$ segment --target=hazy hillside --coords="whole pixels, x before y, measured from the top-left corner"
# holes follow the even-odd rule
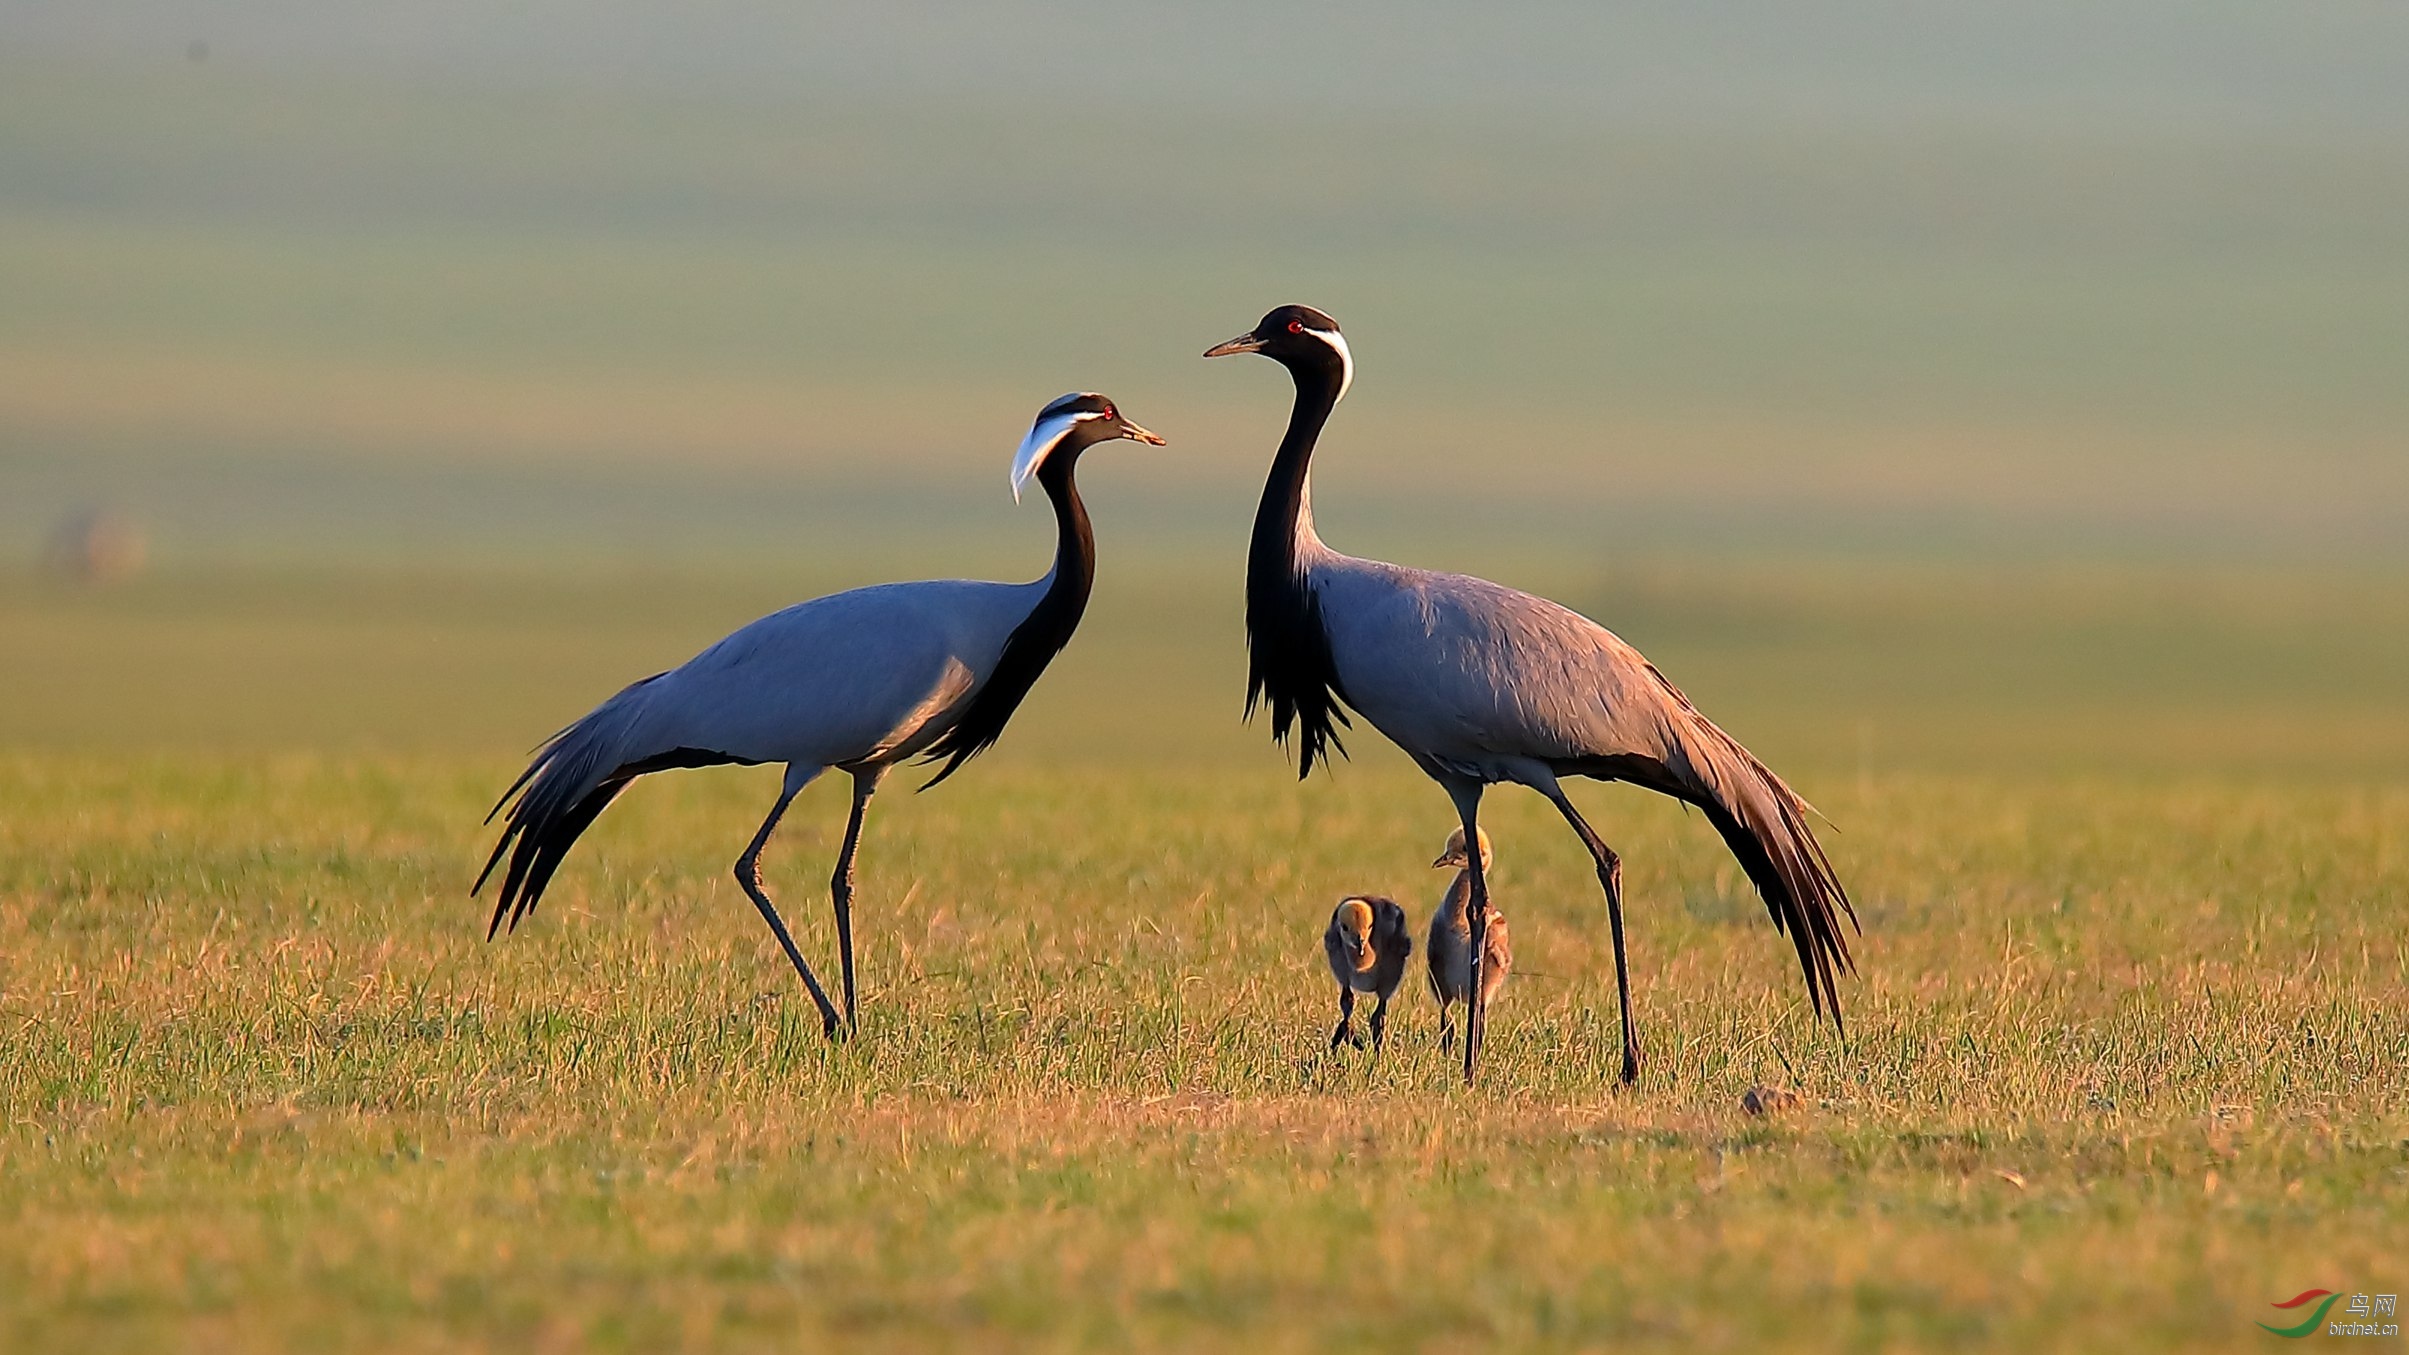
[[[1217,552],[1241,520],[1285,396],[1275,371],[1193,357],[1279,299],[1310,299],[1343,317],[1365,369],[1323,466],[1325,514],[1355,543],[1477,563],[1498,553],[1820,552],[2398,557],[2408,529],[2409,342],[2409,22],[2373,5],[2275,17],[2257,9],[2039,7],[1946,19],[1918,7],[1517,12],[1475,25],[1444,7],[1238,11],[1204,20],[1067,5],[973,12],[713,6],[668,20],[636,7],[283,8],[13,6],[0,113],[0,535],[19,554],[72,503],[122,502],[153,524],[164,555],[559,551],[680,555],[917,547],[931,537],[1016,559],[1035,527],[1010,514],[1000,469],[1031,408],[1071,385],[1107,388],[1174,437],[1171,450],[1097,471],[1099,500],[1155,549]]]

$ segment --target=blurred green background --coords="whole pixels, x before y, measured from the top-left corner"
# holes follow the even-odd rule
[[[0,25],[0,745],[22,748],[436,748],[507,760],[609,690],[796,596],[895,576],[1036,576],[1051,542],[1041,507],[1010,502],[1004,467],[1035,407],[1066,388],[1105,389],[1173,444],[1090,461],[1104,572],[1091,622],[995,756],[1077,762],[1275,757],[1240,724],[1239,545],[1288,394],[1271,365],[1196,360],[1279,301],[1317,303],[1346,323],[1361,374],[1320,458],[1317,507],[1335,545],[1544,589],[1619,629],[1770,760],[1826,778],[1898,769],[2390,776],[2409,768],[2409,249],[2409,12],[2391,4],[1914,6],[1102,6],[470,5],[12,4]],[[35,565],[62,521],[97,506],[140,526],[149,568],[110,586],[77,586]]]

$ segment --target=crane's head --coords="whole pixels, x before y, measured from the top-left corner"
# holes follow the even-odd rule
[[[1432,863],[1433,868],[1464,868],[1469,865],[1462,831],[1459,827],[1450,831],[1444,852]],[[1486,873],[1490,867],[1492,859],[1492,846],[1489,836],[1484,829],[1476,829],[1482,871]]]
[[[1075,392],[1058,397],[1043,408],[1019,448],[1013,464],[1011,482],[1016,502],[1027,482],[1048,462],[1067,466],[1080,452],[1097,443],[1113,440],[1130,440],[1156,446],[1166,445],[1164,438],[1124,418],[1111,398],[1092,392]]]
[[[1371,970],[1378,959],[1373,940],[1375,917],[1372,899],[1360,896],[1351,896],[1341,901],[1333,915],[1331,929],[1338,934],[1342,950],[1349,964],[1359,973]]]
[[[1208,349],[1202,356],[1209,358],[1241,353],[1259,353],[1278,361],[1300,377],[1310,373],[1335,382],[1336,398],[1343,398],[1352,380],[1351,353],[1336,321],[1320,310],[1304,305],[1285,305],[1268,312],[1253,330]]]

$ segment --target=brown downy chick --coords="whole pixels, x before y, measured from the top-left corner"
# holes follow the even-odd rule
[[[1453,1003],[1468,999],[1470,986],[1471,930],[1467,906],[1471,892],[1470,865],[1460,827],[1450,832],[1445,851],[1432,863],[1433,868],[1459,868],[1430,924],[1426,956],[1430,989],[1441,1008],[1442,1047],[1452,1048],[1455,1033],[1449,1015]],[[1506,920],[1495,904],[1494,882],[1490,883],[1481,969],[1483,1010],[1503,985],[1514,964]],[[1494,855],[1486,830],[1477,830],[1482,869],[1485,877]]]
[[[1413,947],[1408,920],[1402,908],[1390,899],[1374,896],[1350,896],[1339,902],[1322,941],[1330,969],[1339,986],[1340,1016],[1329,1046],[1334,1051],[1342,1041],[1362,1048],[1364,1041],[1353,1033],[1352,1019],[1356,993],[1373,993],[1378,1001],[1370,1018],[1371,1043],[1376,1049],[1384,1041],[1386,1008],[1400,985]]]

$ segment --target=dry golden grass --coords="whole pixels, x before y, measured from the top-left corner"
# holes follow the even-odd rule
[[[488,947],[462,887],[498,761],[44,757],[0,766],[0,1108],[0,1328],[18,1348],[786,1348],[848,1338],[889,1348],[1526,1344],[1562,1348],[2198,1348],[2258,1341],[2264,1303],[2306,1287],[2385,1288],[2409,1238],[2396,1203],[2409,1155],[2409,974],[2395,924],[2408,873],[2409,797],[2369,788],[1891,776],[1825,798],[1867,923],[1847,1046],[1808,1023],[1777,940],[1699,825],[1626,794],[1604,806],[1629,867],[1648,1074],[1634,1092],[1614,1089],[1611,978],[1594,883],[1541,805],[1501,797],[1494,819],[1526,969],[1498,1016],[1484,1086],[1458,1090],[1418,995],[1398,1012],[1386,1058],[1328,1058],[1316,928],[1337,892],[1378,886],[1418,902],[1436,795],[1379,768],[1287,792],[1269,767],[1177,774],[990,766],[931,797],[883,802],[865,856],[863,1038],[831,1049],[725,871],[768,786],[759,773],[694,774],[648,787],[607,820],[525,933]],[[828,953],[820,880],[837,824],[816,790],[773,855],[773,881],[813,955]],[[1771,1123],[1742,1112],[1745,1091],[1771,1081],[1799,1087],[1808,1104]]]

